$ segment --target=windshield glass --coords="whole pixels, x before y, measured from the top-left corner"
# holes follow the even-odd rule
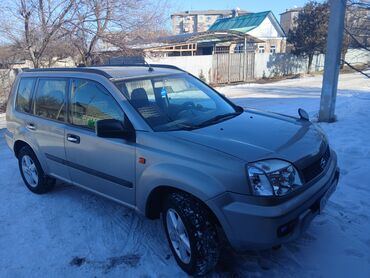
[[[210,88],[201,82],[187,74],[173,75],[140,79],[117,81],[115,83],[120,90],[128,99],[132,105],[155,131],[165,131],[198,128],[215,123],[233,116],[239,113],[235,108]]]

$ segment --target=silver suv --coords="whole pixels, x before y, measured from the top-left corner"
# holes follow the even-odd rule
[[[8,102],[6,140],[18,159],[21,175],[28,189],[39,195],[52,189],[56,179],[81,187],[132,208],[152,219],[162,217],[165,232],[171,249],[180,267],[189,274],[201,275],[211,270],[216,264],[220,254],[221,242],[227,242],[236,250],[271,248],[294,239],[304,231],[312,219],[321,212],[338,183],[339,171],[335,152],[329,147],[327,138],[319,128],[310,122],[305,112],[301,110],[299,118],[249,109],[244,110],[193,76],[175,67],[160,65],[129,65],[120,67],[102,67],[30,70],[19,74],[15,82]]]

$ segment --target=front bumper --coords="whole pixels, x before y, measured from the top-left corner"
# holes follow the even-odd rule
[[[212,209],[222,226],[227,238],[234,249],[238,251],[249,250],[267,249],[295,239],[305,231],[314,217],[320,213],[325,205],[327,200],[335,190],[337,186],[339,178],[339,169],[337,165],[336,153],[332,151],[332,158],[327,170],[321,178],[300,194],[287,201],[280,204],[271,206],[251,204],[244,195],[227,192],[215,198],[208,201],[207,205]]]

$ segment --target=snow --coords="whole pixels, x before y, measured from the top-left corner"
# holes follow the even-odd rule
[[[151,221],[137,215],[131,210],[67,184],[60,184],[49,194],[40,196],[29,193],[21,180],[16,160],[7,147],[3,138],[4,128],[0,133],[0,277],[38,277],[47,275],[53,277],[186,277],[176,264],[167,244],[160,221]],[[368,174],[370,170],[370,80],[357,74],[341,75],[336,110],[338,121],[330,124],[319,124],[328,134],[331,145],[337,152],[341,171],[341,177],[338,188],[329,201],[323,214],[315,218],[308,230],[300,239],[285,245],[281,249],[247,253],[242,255],[226,254],[210,277],[250,276],[259,277],[370,277],[370,191]],[[266,84],[254,84],[224,87],[219,90],[240,105],[294,115],[299,107],[306,109],[312,118],[316,119],[320,98],[321,75]],[[5,116],[0,115],[0,129],[4,127]]]

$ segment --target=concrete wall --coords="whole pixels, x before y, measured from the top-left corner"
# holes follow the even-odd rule
[[[345,57],[345,60],[350,63],[355,65],[358,64],[369,64],[370,62],[370,51],[368,51],[360,49],[349,49]]]
[[[255,78],[258,79],[265,77],[268,78],[285,75],[305,73],[307,72],[308,58],[298,57],[292,54],[288,53],[271,55],[267,53],[262,54],[257,52],[255,60]],[[345,60],[353,65],[357,65],[370,64],[370,52],[365,50],[357,49],[349,49],[346,55]],[[311,70],[313,72],[321,71],[324,69],[325,55],[321,54],[314,56],[312,65]]]
[[[308,59],[299,57],[289,53],[281,53],[273,55],[266,53],[257,53],[255,57],[255,79],[265,78],[269,78],[273,77],[286,75],[303,73],[307,72]],[[317,71],[323,70],[324,62],[324,55],[315,55],[313,61],[311,69],[312,72]]]
[[[149,63],[158,64],[167,64],[176,66],[191,73],[192,74],[199,78],[202,71],[205,78],[208,83],[210,81],[212,64],[212,55],[203,55],[201,56],[186,56],[168,57],[148,58],[144,59]]]

